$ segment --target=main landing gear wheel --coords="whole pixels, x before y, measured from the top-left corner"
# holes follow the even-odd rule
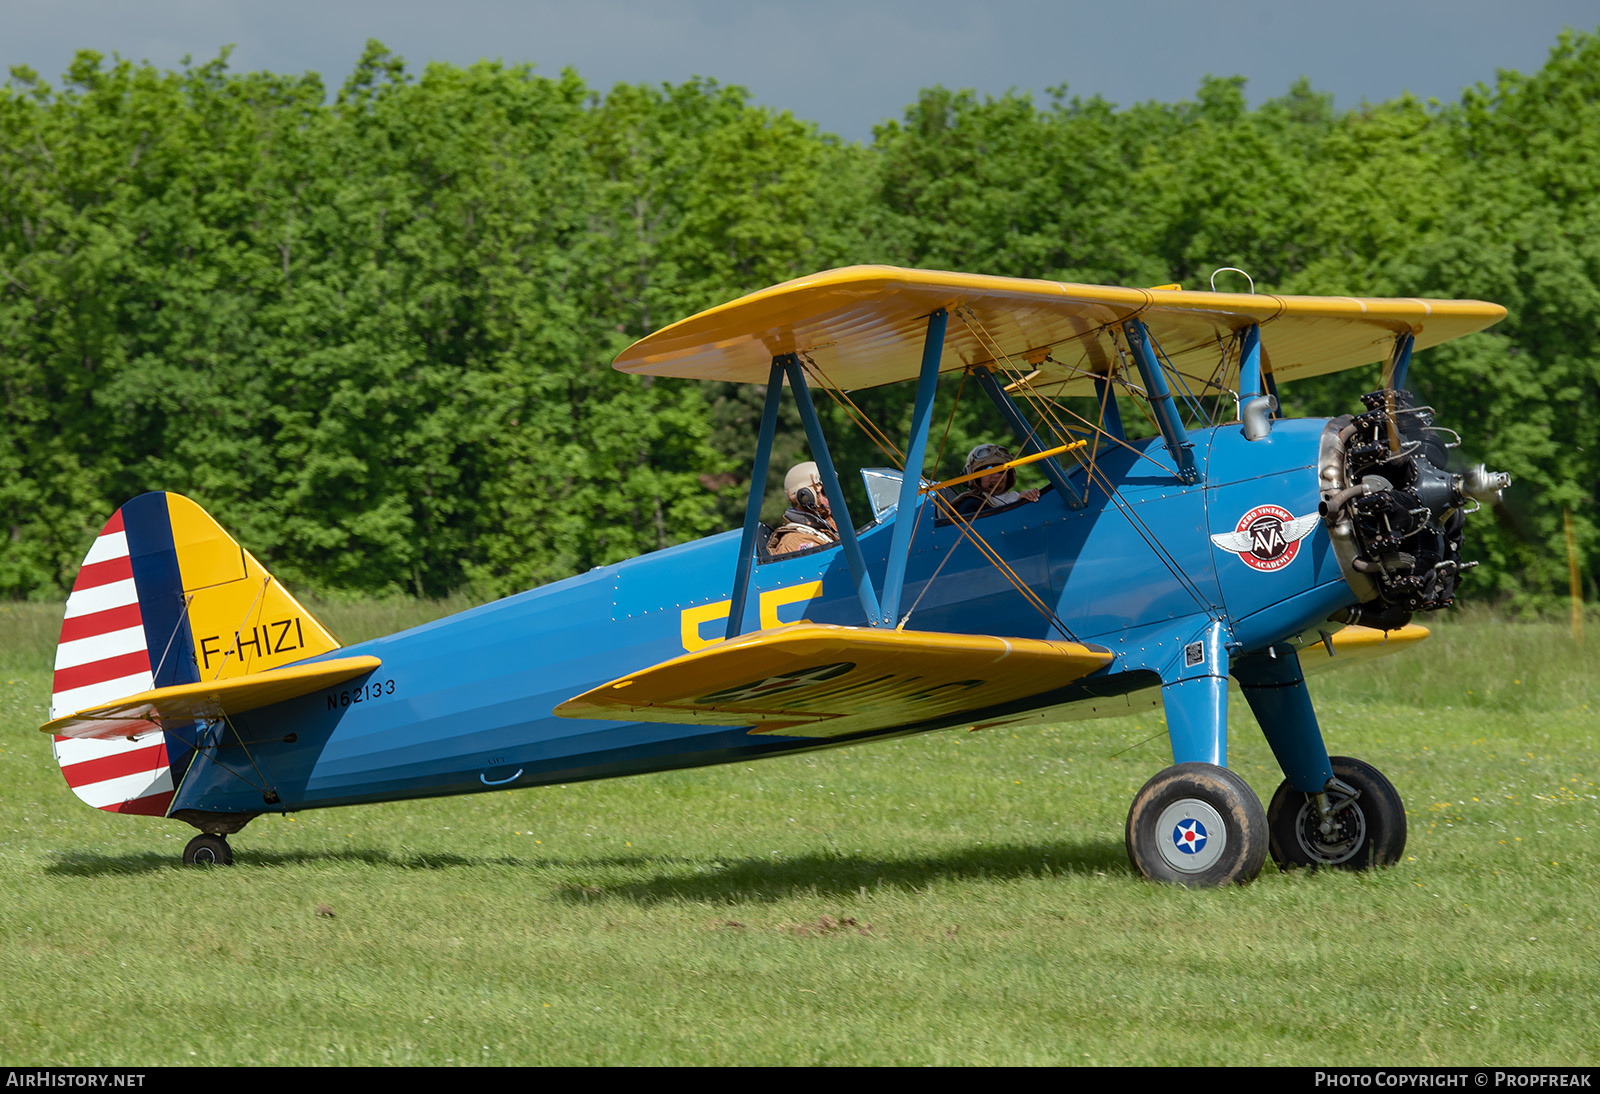
[[[1373,766],[1349,757],[1329,757],[1334,778],[1356,793],[1337,788],[1327,791],[1329,815],[1324,819],[1313,796],[1296,790],[1286,781],[1279,786],[1268,809],[1272,856],[1281,868],[1327,866],[1354,871],[1396,863],[1403,853],[1407,835],[1407,822],[1402,800],[1390,782]]]
[[[1267,855],[1268,819],[1255,792],[1242,778],[1228,769],[1210,764],[1193,762],[1171,766],[1148,781],[1135,797],[1126,822],[1127,851],[1134,866],[1147,879],[1198,888],[1248,882],[1259,874]]]
[[[234,861],[231,848],[223,836],[204,833],[193,838],[187,845],[183,854],[183,863],[191,865],[232,865]]]

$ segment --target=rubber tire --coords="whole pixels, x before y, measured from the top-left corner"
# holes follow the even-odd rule
[[[206,833],[202,833],[191,840],[184,849],[183,858],[184,864],[201,866],[222,865],[232,865],[234,860],[231,848],[223,836]]]
[[[1126,820],[1126,842],[1129,859],[1141,875],[1150,880],[1196,888],[1248,883],[1258,875],[1267,858],[1268,819],[1257,795],[1244,779],[1228,769],[1207,763],[1190,762],[1169,767],[1148,781],[1135,797]],[[1226,842],[1219,858],[1202,871],[1186,872],[1173,867],[1162,854],[1160,841],[1171,839],[1172,833],[1160,830],[1162,813],[1188,799],[1209,805],[1222,819]]]
[[[1286,781],[1279,786],[1268,809],[1272,857],[1281,869],[1327,867],[1352,870],[1391,865],[1402,859],[1407,837],[1407,819],[1401,797],[1384,775],[1369,764],[1349,757],[1329,757],[1334,776],[1360,792],[1358,799],[1341,805],[1335,801],[1336,814],[1353,809],[1366,828],[1358,847],[1334,855],[1322,854],[1298,838],[1297,828],[1308,810],[1314,817],[1315,809],[1307,795],[1295,789]]]

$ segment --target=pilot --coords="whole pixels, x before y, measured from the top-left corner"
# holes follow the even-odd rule
[[[805,462],[792,467],[785,477],[785,491],[790,504],[784,515],[784,523],[774,531],[768,543],[769,554],[777,555],[838,543],[840,539],[828,500],[823,491],[817,463]]]
[[[970,520],[989,511],[1011,505],[1020,501],[1035,502],[1041,497],[1038,489],[1015,491],[1015,469],[1008,468],[979,478],[969,483],[966,491],[957,497],[954,503],[955,510],[962,518]],[[971,450],[966,461],[964,474],[972,474],[989,467],[995,467],[1009,462],[1014,458],[1005,447],[994,444],[980,444]]]

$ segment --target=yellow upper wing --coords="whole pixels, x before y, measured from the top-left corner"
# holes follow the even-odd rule
[[[940,720],[1053,691],[1111,662],[1109,650],[1070,642],[922,632],[905,632],[802,623],[760,631],[687,654],[587,691],[557,706],[554,713],[566,717],[757,727],[754,731],[824,738]]]
[[[1387,358],[1397,333],[1413,332],[1418,350],[1483,329],[1505,316],[1501,306],[1478,301],[1284,296],[1109,287],[879,266],[856,266],[819,273],[765,289],[675,323],[635,343],[618,357],[614,367],[626,372],[707,380],[766,383],[773,356],[804,352],[819,366],[823,385],[846,389],[870,387],[917,377],[929,313],[941,307],[951,311],[941,367],[947,372],[1004,358],[1044,373],[1035,382],[1059,381],[1061,394],[1093,394],[1092,374],[1105,374],[1116,351],[1103,332],[1137,315],[1148,327],[1177,370],[1202,382],[1216,373],[1222,342],[1247,325],[1260,324],[1267,363],[1279,382],[1372,363]]]

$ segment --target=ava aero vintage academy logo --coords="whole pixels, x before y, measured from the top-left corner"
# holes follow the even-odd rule
[[[1266,504],[1251,509],[1240,518],[1235,531],[1211,536],[1211,542],[1221,549],[1236,554],[1246,565],[1261,571],[1272,572],[1288,566],[1296,556],[1300,541],[1311,532],[1321,518],[1316,513],[1296,518],[1288,511],[1276,505]]]

